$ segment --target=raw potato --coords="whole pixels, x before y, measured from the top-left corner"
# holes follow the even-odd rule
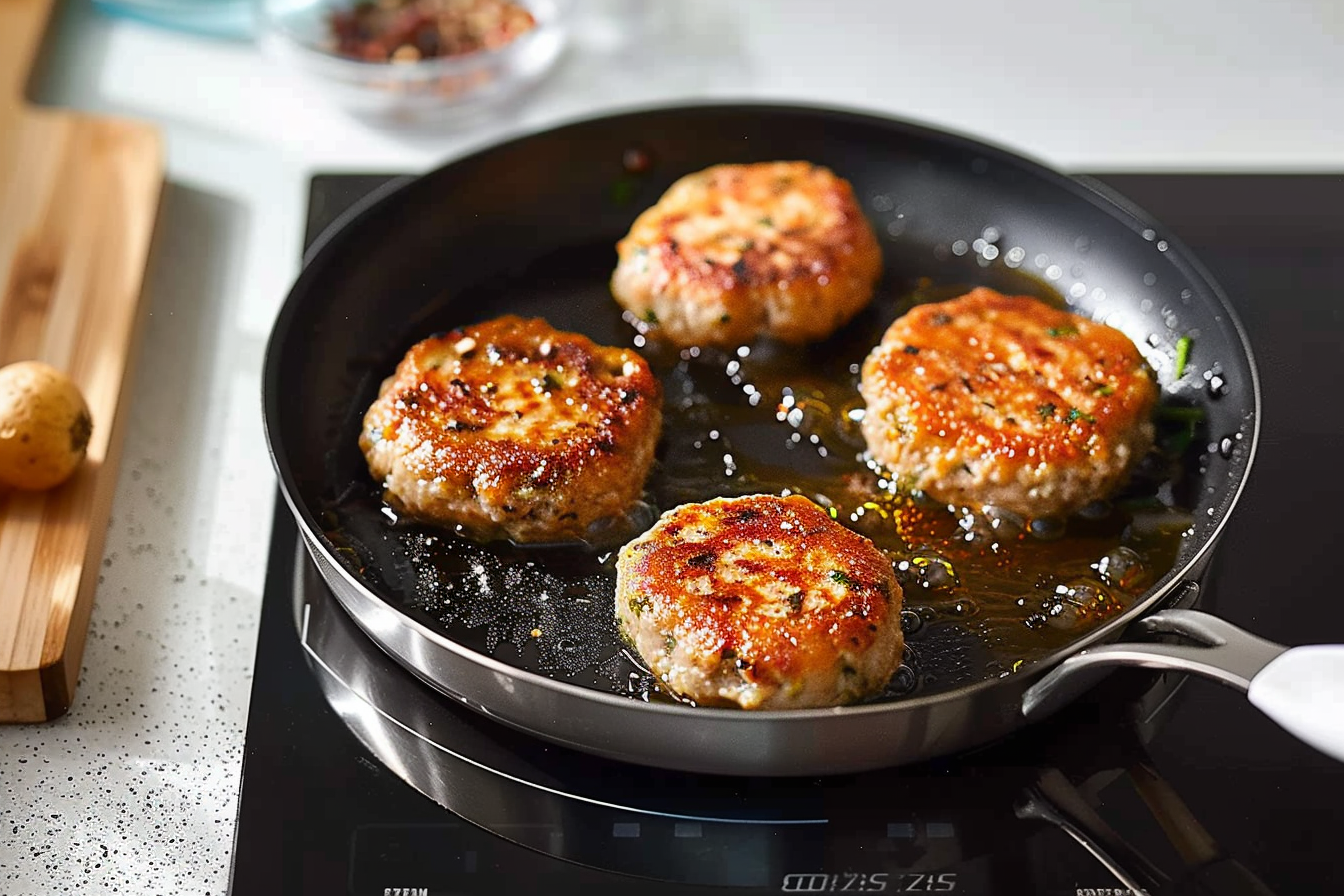
[[[86,403],[76,384],[59,370],[40,362],[26,360],[0,368],[0,484],[28,490],[50,489],[66,480],[83,460],[92,431],[92,420]]]

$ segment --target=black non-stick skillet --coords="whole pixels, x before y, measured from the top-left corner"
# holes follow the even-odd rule
[[[370,637],[421,679],[488,716],[558,743],[625,761],[709,773],[763,775],[847,773],[945,754],[997,739],[1076,694],[1107,665],[1124,664],[1191,670],[1249,690],[1255,703],[1303,740],[1344,759],[1344,647],[1283,648],[1252,637],[1207,614],[1189,610],[1215,542],[1249,474],[1259,427],[1259,391],[1248,339],[1220,292],[1182,245],[1127,201],[994,146],[908,123],[843,111],[778,106],[715,105],[636,112],[572,124],[491,147],[372,198],[315,248],[277,319],[264,363],[265,426],[280,482],[316,565],[346,609]],[[356,445],[360,416],[402,351],[431,332],[509,312],[542,315],[559,327],[629,344],[633,331],[613,311],[605,284],[616,238],[678,176],[718,163],[802,158],[830,167],[851,181],[883,243],[888,292],[901,293],[921,282],[993,283],[1011,268],[1032,263],[1074,309],[1123,329],[1143,349],[1169,397],[1189,410],[1213,448],[1199,456],[1184,490],[1191,518],[1172,567],[1124,610],[1047,655],[1011,668],[963,662],[939,687],[915,688],[866,705],[753,713],[650,700],[648,688],[609,686],[626,669],[612,625],[608,581],[562,551],[476,548],[398,521],[378,500]],[[921,661],[937,670],[975,650],[972,644],[921,646]],[[571,634],[539,648],[517,630],[543,620]],[[1167,634],[1166,643],[1112,642],[1146,633]],[[606,687],[578,673],[606,663]]]

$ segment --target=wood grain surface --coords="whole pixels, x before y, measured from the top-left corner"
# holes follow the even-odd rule
[[[141,318],[141,286],[162,184],[163,154],[158,132],[146,124],[31,107],[23,99],[24,84],[48,17],[51,0],[0,0],[0,365],[28,359],[42,360],[69,373],[85,395],[95,423],[86,461],[70,480],[48,492],[0,491],[0,721],[29,722],[54,718],[69,709],[77,682],[115,484],[121,437],[120,426]]]

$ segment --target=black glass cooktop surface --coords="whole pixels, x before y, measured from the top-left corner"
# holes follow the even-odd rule
[[[1209,683],[1124,671],[1061,714],[993,747],[924,765],[840,778],[775,780],[712,778],[620,765],[533,741],[428,691],[363,638],[305,562],[288,509],[277,501],[248,727],[231,890],[236,896],[314,894],[453,896],[525,893],[578,894],[848,892],[1007,894],[1305,894],[1333,892],[1344,873],[1337,808],[1344,804],[1344,767],[1293,740],[1234,693]],[[1344,427],[1333,395],[1344,349],[1344,177],[1150,175],[1101,178],[1151,212],[1193,248],[1231,298],[1251,334],[1265,392],[1262,441],[1249,487],[1221,542],[1205,593],[1207,607],[1267,638],[1290,644],[1344,640],[1344,607],[1334,598],[1344,496]],[[381,176],[318,176],[312,181],[308,242],[353,204],[391,179]]]

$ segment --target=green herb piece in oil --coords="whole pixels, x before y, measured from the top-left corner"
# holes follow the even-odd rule
[[[1182,336],[1177,340],[1174,367],[1174,376],[1179,379],[1183,376],[1188,362],[1193,340],[1187,336]]]

